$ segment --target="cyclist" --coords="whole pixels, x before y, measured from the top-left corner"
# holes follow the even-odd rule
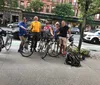
[[[25,41],[26,30],[27,28],[26,21],[27,21],[26,17],[24,17],[22,22],[20,22],[18,23],[19,29],[19,37],[21,41],[18,51],[19,52],[21,52],[23,50],[23,46]]]
[[[30,26],[33,37],[32,38],[31,51],[33,47],[34,49],[35,53],[36,51],[37,42],[39,39],[41,28],[41,24],[38,20],[38,17],[36,16],[35,15],[34,20],[31,24]],[[34,48],[33,46],[34,43]]]
[[[57,42],[59,35],[59,30],[60,26],[59,22],[56,22],[55,25],[54,30],[53,28],[54,33],[54,37]]]
[[[48,21],[46,21],[46,24],[43,29],[44,33],[44,38],[48,40],[51,36],[54,36],[53,31],[51,27],[52,26],[50,26]]]
[[[68,26],[67,26],[65,21],[62,21],[61,24],[61,28],[59,30],[60,34],[59,41],[60,39],[61,52],[61,53],[65,55],[66,54],[66,50],[67,40],[67,34],[68,32],[69,36],[71,36],[71,32]],[[63,53],[62,51],[63,49]]]

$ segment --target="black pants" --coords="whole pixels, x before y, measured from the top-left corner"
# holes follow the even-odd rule
[[[39,42],[40,33],[36,32],[33,32],[32,35],[33,35],[32,39],[31,48],[34,48],[35,49],[37,45],[38,40]]]

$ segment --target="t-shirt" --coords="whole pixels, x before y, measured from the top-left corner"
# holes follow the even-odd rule
[[[27,26],[24,22],[20,22],[18,23],[19,29],[19,36],[22,36],[26,34],[26,30],[20,27],[23,26],[25,28],[27,28]]]
[[[62,37],[66,37],[67,36],[67,32],[69,28],[67,25],[65,26],[60,28],[59,30],[60,32],[60,36]]]
[[[40,32],[41,24],[39,21],[34,21],[32,22],[30,27],[32,32]]]
[[[47,27],[46,25],[43,29],[44,31],[44,35],[47,39],[50,35],[51,37],[50,28],[51,28],[49,25]]]
[[[45,26],[43,30],[49,32],[50,30],[50,26]]]

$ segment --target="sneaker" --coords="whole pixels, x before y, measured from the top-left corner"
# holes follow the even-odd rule
[[[23,51],[19,49],[18,52],[22,52]]]

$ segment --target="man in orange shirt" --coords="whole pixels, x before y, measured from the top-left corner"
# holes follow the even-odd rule
[[[33,47],[35,52],[36,52],[37,41],[39,40],[39,39],[41,28],[41,24],[38,20],[38,17],[36,16],[35,15],[34,20],[31,24],[30,29],[31,27],[31,31],[33,35],[33,37],[31,47],[31,51],[32,49]],[[33,43],[33,42],[34,42],[35,43]],[[34,47],[33,45],[34,44]]]

